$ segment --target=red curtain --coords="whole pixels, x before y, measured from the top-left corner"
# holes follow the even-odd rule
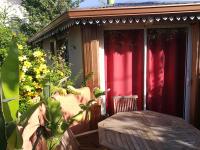
[[[110,88],[111,90],[108,94],[106,99],[107,103],[107,112],[111,114],[113,113],[113,108],[112,97],[115,96],[121,96],[137,94],[139,96],[138,101],[138,109],[141,110],[143,105],[143,61],[144,61],[143,57],[144,37],[143,38],[144,33],[143,30],[124,30],[122,31],[105,31],[104,34],[105,40],[104,38],[105,56],[106,84],[106,88]]]
[[[186,41],[186,34],[184,29],[149,29],[148,32],[148,55],[147,78],[148,84],[147,109],[159,112],[165,113],[182,117],[183,116],[184,94],[185,63]]]

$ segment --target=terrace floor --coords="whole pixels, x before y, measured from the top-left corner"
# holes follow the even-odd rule
[[[109,149],[104,147],[99,144],[99,139],[98,132],[96,132],[91,134],[90,134],[79,137],[76,138],[78,142],[81,146],[82,148],[83,146],[85,150],[88,148],[88,150],[109,150]]]

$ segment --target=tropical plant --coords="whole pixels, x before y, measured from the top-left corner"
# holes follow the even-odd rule
[[[18,72],[19,68],[18,61],[18,54],[17,41],[15,37],[14,36],[10,43],[10,46],[7,53],[7,57],[6,57],[0,70],[1,72],[1,79],[0,83],[1,89],[1,104],[0,109],[1,107],[0,114],[0,121],[1,131],[3,139],[1,139],[0,143],[0,147],[4,149],[9,149],[20,148],[21,142],[16,124],[17,120],[17,113],[19,106],[19,97],[18,99],[19,91],[19,81]]]
[[[89,100],[86,104],[80,104],[81,111],[80,111],[75,115],[71,117],[67,120],[63,120],[65,119],[62,117],[60,102],[53,99],[49,97],[50,98],[42,98],[44,99],[40,102],[43,103],[45,105],[46,109],[46,116],[44,116],[45,125],[40,125],[37,130],[36,133],[39,133],[36,135],[38,135],[33,147],[35,148],[38,143],[39,140],[41,136],[45,138],[47,141],[48,149],[51,150],[55,149],[58,144],[59,144],[64,132],[72,125],[74,121],[76,121],[77,116],[78,116],[84,113],[85,111],[88,112],[93,104],[96,100],[97,99],[93,99]],[[95,98],[99,98],[100,96],[105,95],[105,91],[100,90],[99,88],[95,88],[93,92],[95,97]]]

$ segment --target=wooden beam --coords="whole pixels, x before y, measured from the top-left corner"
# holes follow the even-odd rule
[[[190,108],[190,121],[193,125],[197,125],[199,120],[197,120],[197,115],[198,117],[199,110],[198,105],[200,104],[199,100],[200,101],[198,97],[200,89],[199,88],[199,83],[200,69],[199,64],[200,66],[200,24],[198,23],[192,25],[192,74],[191,91]]]

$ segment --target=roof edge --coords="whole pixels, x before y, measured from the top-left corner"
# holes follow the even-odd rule
[[[189,13],[196,12],[200,12],[200,3],[196,3],[192,4],[183,4],[163,5],[145,6],[141,6],[121,7],[112,7],[102,8],[82,9],[72,9],[67,12],[65,12],[61,15],[59,16],[33,36],[27,41],[30,43],[34,42],[37,38],[39,38],[61,24],[65,21],[70,20],[93,18],[109,17],[118,16],[135,16],[142,15],[140,16],[149,15],[155,15],[170,14]]]

